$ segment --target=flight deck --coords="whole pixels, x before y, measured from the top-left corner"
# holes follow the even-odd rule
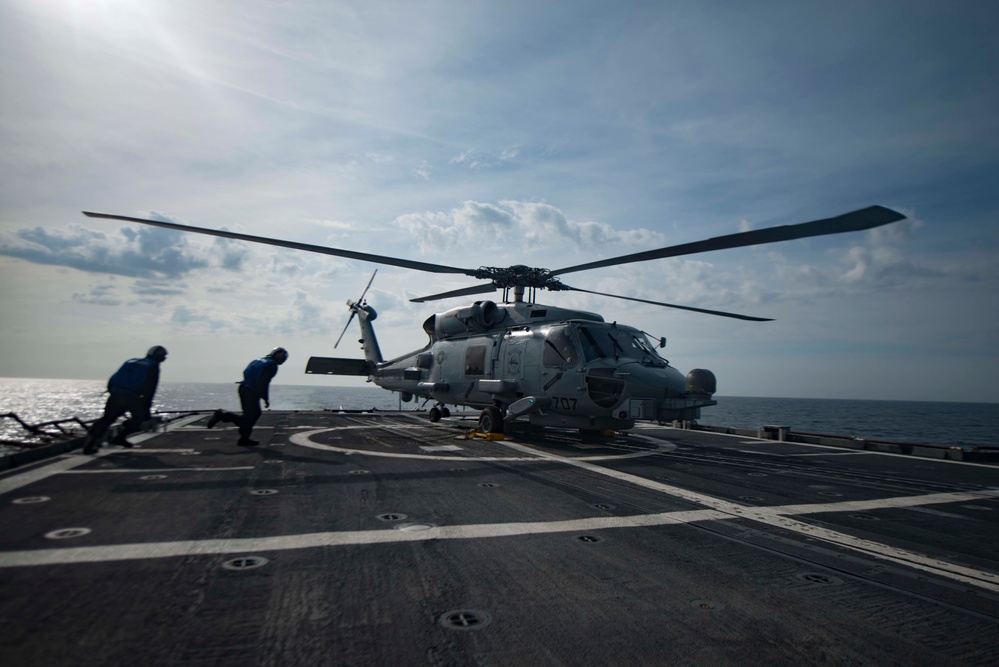
[[[474,420],[456,416],[431,424],[422,413],[270,412],[265,413],[254,432],[259,447],[238,447],[234,428],[206,429],[207,413],[177,418],[162,432],[134,436],[135,448],[104,447],[95,457],[73,451],[0,473],[0,663],[7,665],[397,665],[762,664],[999,665],[999,466],[653,426],[603,435],[512,426],[503,440],[477,437]]]

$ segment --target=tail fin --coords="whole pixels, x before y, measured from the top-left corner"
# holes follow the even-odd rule
[[[374,308],[363,303],[347,301],[348,305],[353,315],[357,315],[362,334],[360,341],[362,344],[366,361],[371,365],[376,365],[383,362],[382,354],[371,322],[377,318],[377,313]]]

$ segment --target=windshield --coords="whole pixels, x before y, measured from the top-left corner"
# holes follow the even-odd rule
[[[644,333],[627,327],[585,325],[578,327],[579,335],[584,357],[587,362],[602,358],[632,358],[646,364],[659,366],[666,365],[666,361],[657,354],[653,345],[648,339]]]

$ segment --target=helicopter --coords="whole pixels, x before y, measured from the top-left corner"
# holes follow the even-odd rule
[[[375,277],[374,273],[358,300],[347,300],[350,316],[335,348],[356,316],[360,330],[364,359],[314,356],[307,361],[306,374],[365,376],[379,387],[399,393],[401,401],[435,401],[427,415],[432,423],[450,415],[449,405],[479,409],[478,430],[485,435],[502,434],[508,424],[522,418],[535,426],[577,429],[585,433],[631,430],[640,420],[662,423],[698,420],[702,408],[718,404],[713,398],[718,383],[712,371],[697,368],[684,375],[658,353],[666,342],[630,325],[605,321],[600,314],[536,303],[538,290],[579,292],[747,321],[772,321],[764,318],[593,291],[567,285],[559,275],[631,263],[875,228],[905,219],[903,214],[878,204],[829,218],[742,232],[550,270],[525,266],[463,268],[136,217],[83,211],[87,217],[111,219],[334,256],[438,274],[462,274],[483,282],[466,288],[410,299],[419,303],[502,291],[501,301],[481,300],[431,315],[422,325],[430,341],[418,350],[387,360],[383,357],[372,324],[378,313],[363,299]]]

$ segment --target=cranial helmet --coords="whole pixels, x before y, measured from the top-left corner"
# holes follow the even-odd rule
[[[275,347],[271,352],[266,355],[267,357],[275,360],[278,364],[282,364],[288,359],[289,355],[287,351],[282,347]]]
[[[146,356],[153,359],[158,362],[163,362],[167,357],[167,350],[163,346],[157,345],[150,348],[147,353]]]

